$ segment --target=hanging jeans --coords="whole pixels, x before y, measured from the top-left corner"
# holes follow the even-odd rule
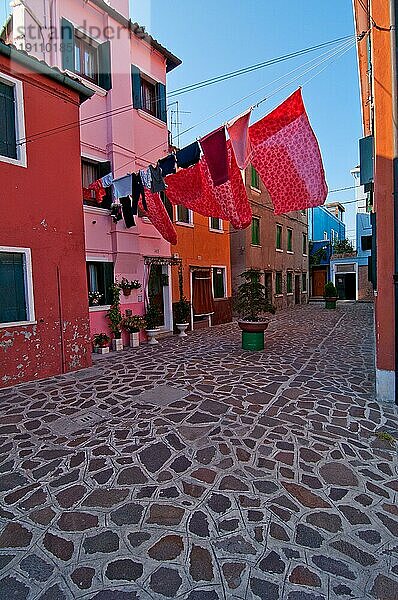
[[[138,203],[141,196],[141,198],[144,210],[147,211],[147,207],[144,188],[141,178],[139,174],[133,173],[132,176],[132,206],[133,214],[137,216],[138,210]]]

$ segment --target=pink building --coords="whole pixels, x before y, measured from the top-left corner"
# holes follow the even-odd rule
[[[28,0],[20,3],[16,0],[13,4],[12,15],[2,35],[18,47],[80,79],[86,86],[95,91],[95,95],[81,107],[81,126],[82,183],[85,188],[93,181],[111,171],[118,177],[147,166],[168,153],[168,136],[166,102],[166,74],[182,62],[130,19],[128,0]],[[165,330],[173,330],[171,286],[164,285],[171,273],[170,247],[146,218],[137,218],[135,227],[127,229],[123,220],[114,223],[107,209],[85,200],[84,210],[88,290],[102,293],[101,305],[90,307],[91,334],[107,330],[106,313],[109,302],[108,286],[116,278],[124,277],[142,282],[148,279],[146,271],[152,262],[148,286],[162,298]],[[121,298],[122,310],[129,309],[138,314],[144,313],[144,290],[133,290],[131,296]],[[107,196],[103,204],[108,208],[111,200]],[[42,130],[47,130],[43,117]]]

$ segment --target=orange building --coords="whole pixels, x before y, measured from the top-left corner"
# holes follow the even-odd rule
[[[173,207],[173,215],[178,238],[177,244],[171,248],[173,257],[181,260],[183,279],[183,294],[192,303],[191,318],[191,329],[198,329],[231,321],[232,317],[231,305],[230,232],[229,223],[219,219],[204,217],[180,205]],[[178,269],[172,268],[172,297],[176,302],[179,297],[179,284]]]
[[[362,111],[364,140],[361,140],[364,151],[361,157],[361,184],[365,183],[372,209],[373,237],[373,262],[372,275],[375,291],[376,369],[376,382],[377,396],[379,400],[393,402],[397,392],[395,371],[396,365],[395,357],[397,352],[394,277],[397,267],[394,263],[394,253],[398,252],[395,245],[394,220],[394,200],[398,202],[397,188],[394,195],[394,167],[397,163],[397,153],[396,116],[397,90],[395,30],[396,26],[394,10],[398,10],[398,0],[380,0],[376,2],[368,0],[353,0],[356,32],[360,38],[357,44]],[[396,208],[395,220],[398,221],[398,212]]]

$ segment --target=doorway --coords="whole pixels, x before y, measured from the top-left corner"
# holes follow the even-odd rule
[[[326,269],[314,269],[312,275],[312,296],[317,297],[324,297],[324,290],[326,282]]]
[[[301,300],[300,281],[300,275],[295,274],[295,304],[301,304]]]
[[[356,273],[347,273],[345,274],[340,274],[335,277],[336,282],[336,286],[338,294],[338,298],[341,300],[356,300]]]
[[[155,304],[159,310],[161,315],[161,321],[160,326],[167,330],[170,330],[172,325],[171,312],[171,301],[169,281],[169,269],[167,265],[157,264],[151,264],[148,286],[148,296],[150,303]]]

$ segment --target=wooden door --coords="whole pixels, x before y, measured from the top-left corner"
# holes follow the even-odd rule
[[[315,296],[321,296],[321,298],[324,294],[324,289],[326,282],[326,271],[324,270],[314,270],[313,273],[313,286],[312,295]]]

